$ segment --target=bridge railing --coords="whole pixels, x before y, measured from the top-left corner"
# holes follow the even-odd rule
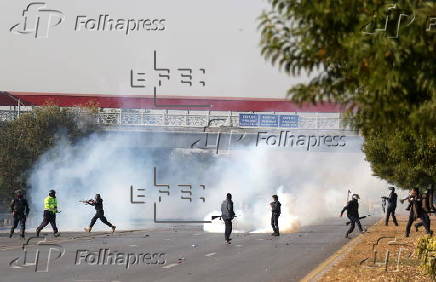
[[[257,128],[249,126],[241,126],[239,122],[239,113],[228,113],[227,115],[207,114],[201,114],[191,113],[187,114],[171,113],[158,113],[122,112],[99,112],[97,116],[99,124],[106,125],[120,126],[124,125],[129,126],[144,126],[151,127],[155,126],[162,127],[186,127],[190,128],[219,127],[223,126],[230,127]],[[333,129],[340,130],[347,129],[343,119],[338,116],[334,117],[322,116],[318,115],[314,116],[309,116],[299,115],[298,124],[295,128],[304,129]]]
[[[113,109],[109,110],[103,110],[93,115],[97,124],[108,126],[127,126],[150,127],[178,127],[193,128],[216,127],[259,128],[269,128],[266,126],[241,126],[239,120],[239,113],[231,112],[203,112],[199,113],[194,111],[177,111],[163,110],[160,112],[152,112],[141,110],[130,110]],[[339,113],[325,114],[319,113],[285,113],[298,116],[298,122],[294,128],[299,129],[320,129],[341,130],[348,129]],[[0,120],[3,121],[16,119],[18,115],[17,111],[5,110],[0,110]],[[279,115],[279,113],[271,113],[271,115]],[[85,113],[78,111],[79,115]],[[273,128],[281,128],[277,126]],[[89,119],[89,113],[87,115]]]

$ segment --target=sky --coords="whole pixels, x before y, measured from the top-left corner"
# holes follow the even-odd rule
[[[267,0],[130,0],[124,1],[106,0],[44,1],[45,4],[28,6],[32,1],[4,0],[0,2],[0,60],[2,64],[0,71],[1,90],[14,91],[138,95],[152,95],[155,87],[158,94],[174,96],[285,98],[286,90],[292,85],[307,80],[306,77],[290,77],[274,67],[260,55],[260,33],[257,29],[259,16],[268,5]],[[106,22],[106,30],[102,30],[104,16],[107,20],[121,20],[122,24],[115,30],[110,31]],[[24,27],[23,11],[27,9],[27,26]],[[165,70],[154,70],[154,51],[156,51],[156,68]],[[157,28],[158,30],[144,30],[144,21],[148,24],[146,28]],[[100,16],[100,31],[96,28]],[[37,18],[40,24],[35,28]],[[129,28],[125,27],[130,20]]]

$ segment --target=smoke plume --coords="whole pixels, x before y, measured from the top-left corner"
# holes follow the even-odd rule
[[[231,151],[227,154],[218,154],[186,149],[166,149],[141,147],[138,137],[110,132],[106,134],[92,135],[73,145],[63,140],[42,156],[33,168],[29,182],[33,207],[32,218],[33,225],[41,220],[43,200],[49,189],[56,189],[60,212],[58,216],[58,224],[61,231],[78,231],[87,226],[94,213],[93,207],[84,205],[78,201],[93,198],[97,192],[103,197],[106,218],[120,229],[138,229],[165,226],[153,222],[155,204],[158,220],[210,220],[210,215],[220,215],[220,206],[227,193],[232,193],[236,215],[234,227],[237,232],[271,232],[270,221],[270,208],[271,196],[277,193],[282,204],[282,214],[278,220],[282,232],[293,232],[300,226],[320,222],[325,218],[337,216],[346,202],[348,190],[361,195],[361,214],[372,212],[373,203],[378,203],[381,195],[386,193],[387,184],[371,175],[371,170],[362,153],[329,153],[280,151],[253,147]],[[212,223],[204,225],[204,231],[221,232],[224,224],[215,219]],[[97,222],[95,230],[110,230],[101,223]]]

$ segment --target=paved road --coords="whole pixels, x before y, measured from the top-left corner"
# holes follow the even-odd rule
[[[19,238],[8,239],[5,233],[0,233],[0,281],[45,281],[159,281],[233,281],[298,281],[325,259],[347,242],[343,237],[345,229],[344,220],[339,218],[325,221],[322,225],[313,225],[302,228],[298,233],[284,234],[280,237],[273,237],[268,234],[234,234],[232,244],[225,246],[222,234],[203,233],[199,227],[181,226],[148,231],[117,232],[113,234],[98,233],[89,235],[84,233],[67,233],[56,239],[49,235],[46,242],[35,246],[40,239],[32,239],[27,249],[27,266],[23,266],[24,252]],[[38,271],[46,271],[48,265],[48,272],[35,272],[35,260],[37,248],[39,252]],[[373,224],[378,218],[370,218],[365,224]],[[10,262],[16,257],[22,257],[17,261],[10,266]],[[131,263],[126,270],[126,256]],[[64,250],[63,256],[57,257]],[[48,251],[52,248],[50,257]],[[56,244],[51,246],[43,244]]]

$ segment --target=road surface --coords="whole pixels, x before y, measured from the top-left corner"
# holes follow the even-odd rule
[[[112,281],[154,281],[169,282],[200,281],[298,281],[347,242],[344,236],[345,229],[344,219],[337,218],[324,221],[322,224],[307,226],[292,234],[283,234],[279,237],[273,237],[268,234],[233,234],[232,245],[224,245],[223,234],[204,233],[200,227],[188,226],[163,227],[155,230],[123,231],[113,233],[64,233],[58,238],[53,238],[48,227],[46,241],[41,243],[41,239],[31,239],[28,246],[26,246],[27,258],[25,263],[22,242],[17,236],[9,240],[6,233],[0,233],[0,281],[35,281],[79,281],[83,282]],[[364,221],[368,225],[373,224],[378,218],[371,218]],[[39,259],[36,264],[37,250]]]

